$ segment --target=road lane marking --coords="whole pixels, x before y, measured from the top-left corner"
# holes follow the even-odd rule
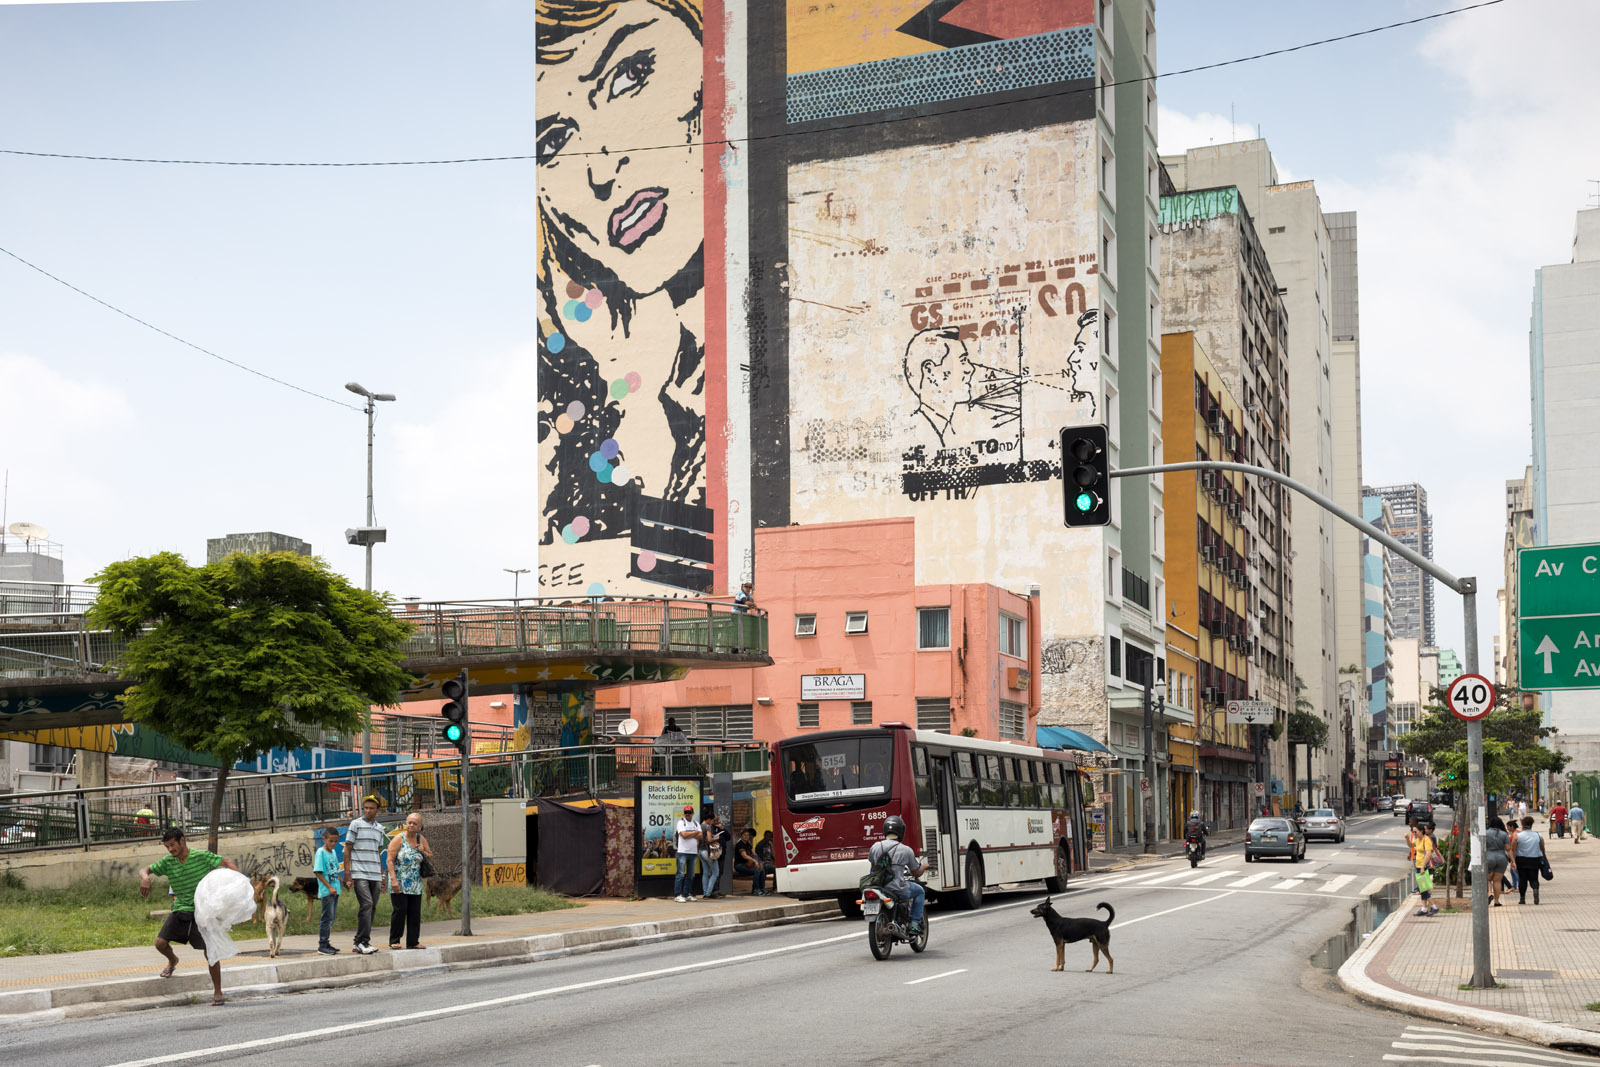
[[[1361,891],[1361,896],[1369,896],[1390,884],[1393,879],[1392,878],[1374,878],[1367,883]]]
[[[1184,882],[1182,886],[1189,887],[1198,886],[1213,881],[1230,876],[1236,872],[1226,871],[1206,875],[1191,882]]]
[[[1520,1051],[1556,1060],[1560,1062],[1594,1064],[1594,1058],[1578,1054],[1562,1053],[1550,1048],[1534,1047],[1502,1039],[1498,1039],[1467,1032],[1452,1031],[1414,1025],[1407,1026],[1400,1040],[1448,1041],[1471,1046],[1485,1050]]]
[[[1409,1055],[1385,1054],[1382,1060],[1390,1062],[1420,1062],[1471,1065],[1485,1067],[1507,1067],[1508,1061],[1500,1057],[1511,1056],[1519,1057],[1518,1063],[1524,1058],[1533,1063],[1571,1063],[1575,1061],[1554,1058],[1533,1053],[1510,1049],[1478,1049],[1449,1045],[1412,1045],[1396,1042],[1393,1047],[1404,1048],[1414,1048],[1419,1051],[1435,1050],[1471,1054],[1476,1053],[1481,1058],[1469,1058],[1465,1056]]]
[[[1290,878],[1268,888],[1273,891],[1284,891],[1297,889],[1306,883],[1307,879]]]
[[[1164,875],[1144,881],[1138,882],[1139,886],[1150,886],[1191,876],[1193,873],[1193,869],[1182,870],[1177,873]]]
[[[1233,889],[1242,888],[1276,875],[1272,872],[1264,872],[1249,876],[1228,884],[1228,888]]]
[[[1148,876],[1149,872],[1140,872],[1142,873],[1131,875],[1125,875],[1105,880],[1101,880],[1097,879],[1092,882],[1095,887],[1121,885],[1140,880]]]
[[[905,982],[904,984],[909,985],[914,985],[966,972],[967,969],[963,968]]]
[[[1336,892],[1341,888],[1355,879],[1356,875],[1350,874],[1336,877],[1330,880],[1322,887],[1317,891],[1323,893],[1332,893]]]
[[[1116,929],[1149,919],[1159,917],[1179,911],[1209,903],[1233,895],[1231,892],[1223,891],[1207,898],[1146,915],[1114,923],[1110,929]]]

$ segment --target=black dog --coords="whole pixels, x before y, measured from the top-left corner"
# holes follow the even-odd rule
[[[1114,973],[1114,960],[1108,950],[1110,927],[1114,919],[1114,909],[1105,902],[1097,904],[1097,909],[1103,909],[1108,913],[1106,919],[1065,917],[1056,912],[1048,897],[1029,912],[1031,916],[1043,918],[1055,944],[1056,962],[1053,971],[1064,970],[1064,946],[1068,943],[1089,939],[1094,952],[1093,964],[1087,970],[1094,971],[1103,953],[1108,962],[1108,973]]]

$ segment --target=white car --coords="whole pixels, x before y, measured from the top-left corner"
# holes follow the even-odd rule
[[[1306,815],[1304,826],[1307,840],[1317,837],[1325,837],[1338,842],[1343,842],[1345,838],[1345,828],[1342,818],[1332,809],[1323,808],[1310,810]]]

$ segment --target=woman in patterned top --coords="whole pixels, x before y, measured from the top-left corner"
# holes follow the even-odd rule
[[[388,850],[388,862],[392,912],[390,928],[390,950],[401,948],[400,938],[403,930],[406,936],[405,949],[420,949],[420,920],[423,885],[420,869],[423,859],[432,860],[432,850],[422,832],[422,816],[413,811],[406,818],[404,831],[391,840]]]

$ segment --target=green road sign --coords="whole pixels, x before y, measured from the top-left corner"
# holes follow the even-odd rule
[[[1518,554],[1519,669],[1521,685],[1527,689],[1577,689],[1600,688],[1600,544],[1522,548]]]

